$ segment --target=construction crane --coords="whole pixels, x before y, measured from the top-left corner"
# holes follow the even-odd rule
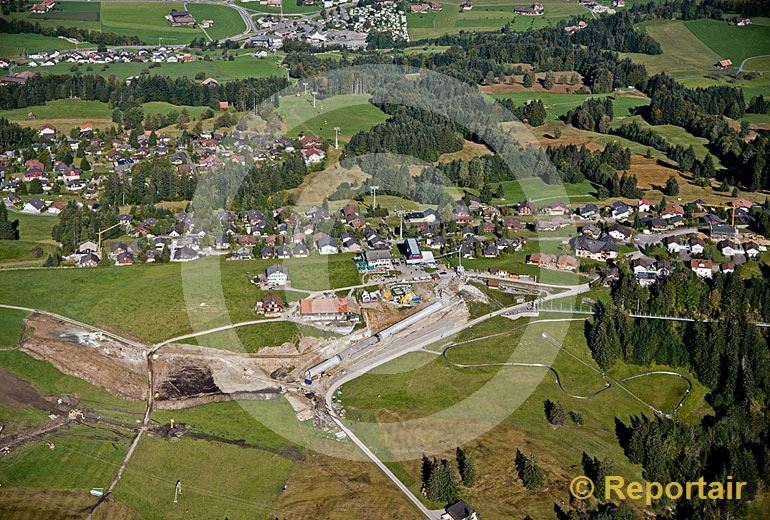
[[[113,225],[99,231],[98,234],[98,251],[101,256],[101,253],[103,238],[104,233],[118,227],[122,225],[121,223],[118,223]]]

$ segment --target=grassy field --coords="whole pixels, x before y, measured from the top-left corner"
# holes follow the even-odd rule
[[[281,98],[278,113],[284,119],[286,131],[293,131],[302,125],[309,125],[309,128],[318,128],[328,125],[331,129],[331,136],[334,136],[333,127],[338,123],[341,128],[346,123],[342,116],[354,114],[359,111],[368,113],[368,117],[374,121],[378,121],[375,117],[376,112],[382,113],[378,110],[374,112],[370,110],[373,106],[369,103],[370,95],[345,95],[335,96],[324,99],[317,99],[315,108],[313,106],[312,97],[309,92],[308,95],[293,96],[287,95]],[[327,120],[326,125],[322,123]]]
[[[58,217],[48,216],[36,216],[17,213],[9,213],[10,221],[19,220],[19,226],[20,240],[13,241],[7,240],[0,241],[0,268],[40,266],[45,260],[48,254],[54,251],[57,245],[51,238],[51,230],[58,221]],[[41,247],[44,253],[40,256],[35,256],[33,248]]]
[[[141,442],[116,490],[116,496],[146,519],[160,518],[207,517],[214,512],[228,518],[266,518],[271,512],[294,464],[291,460],[265,450],[244,448],[227,444],[183,438],[173,443],[150,435]],[[182,492],[177,505],[172,502],[176,480],[182,481]]]
[[[49,253],[55,252],[57,247],[51,244],[42,244],[35,242],[22,240],[14,241],[2,240],[0,243],[0,268],[41,266],[46,259]],[[42,254],[38,250],[42,248]]]
[[[696,156],[699,160],[703,160],[708,151],[706,147],[708,143],[708,139],[694,136],[681,127],[673,125],[651,125],[645,121],[643,117],[639,116],[633,116],[621,119],[616,119],[611,122],[610,126],[617,127],[629,122],[633,122],[645,128],[651,129],[658,135],[664,138],[668,143],[685,147],[693,146]],[[719,158],[713,157],[717,163]]]
[[[744,59],[754,56],[770,54],[770,26],[762,25],[752,25],[741,27],[723,21],[708,19],[685,21],[686,28],[694,34],[697,38],[721,57],[731,59],[735,67],[739,67]]]
[[[0,303],[11,303],[49,310],[93,324],[99,324],[116,332],[133,335],[151,341],[158,341],[191,332],[190,317],[198,326],[209,328],[235,321],[253,320],[257,317],[253,310],[258,290],[249,280],[266,269],[275,260],[258,260],[247,262],[231,262],[219,257],[208,257],[184,266],[184,280],[180,264],[137,265],[125,267],[88,269],[0,271],[0,294],[4,295]],[[283,262],[288,268],[293,286],[300,289],[317,290],[359,284],[359,277],[350,253],[328,257],[315,255],[304,259],[293,259]],[[136,293],[145,295],[141,302],[136,300]],[[218,293],[224,297],[224,308]],[[60,294],[69,294],[68,298],[61,298]],[[183,282],[188,290],[183,292]]]
[[[516,105],[523,104],[530,99],[540,99],[546,107],[548,121],[557,121],[567,113],[582,103],[590,97],[608,97],[606,95],[571,94],[531,92],[518,92],[491,94],[494,99],[511,99]],[[612,95],[615,117],[627,116],[635,109],[649,104],[649,99],[642,97],[634,96]]]
[[[57,49],[73,49],[75,45],[59,38],[44,36],[36,34],[4,34],[0,41],[0,56],[5,57],[14,57],[23,56],[29,52],[39,52]]]
[[[20,239],[27,241],[46,242],[53,243],[51,236],[52,227],[58,222],[58,217],[46,217],[22,214],[18,213],[9,213],[9,220],[19,220]]]
[[[28,12],[13,13],[10,18],[20,18],[37,22],[46,27],[65,26],[97,31],[109,32],[138,37],[146,44],[158,44],[158,38],[163,37],[167,43],[181,44],[188,43],[194,38],[204,37],[204,33],[200,28],[184,27],[174,27],[164,18],[173,10],[185,10],[185,4],[181,2],[106,2],[68,2],[58,3],[54,9],[45,14],[33,15]],[[225,6],[193,6],[206,18],[215,20],[211,35],[214,39],[237,34],[243,30],[243,22],[235,10]],[[64,48],[63,44],[52,48]],[[24,35],[25,39],[34,35]],[[198,12],[194,13],[198,20]],[[31,47],[24,42],[25,47]]]
[[[172,10],[183,11],[186,5],[182,2],[164,2],[160,3],[144,2],[103,2],[101,9],[101,19],[102,31],[120,34],[137,36],[146,44],[158,44],[158,38],[163,37],[166,43],[181,44],[189,43],[192,39],[202,37],[203,33],[201,29],[188,27],[173,27],[165,18]]]
[[[357,132],[364,131],[381,122],[385,121],[389,116],[373,105],[367,104],[356,105],[335,109],[316,116],[292,128],[289,132],[288,136],[296,136],[302,134],[316,135],[333,143],[335,136],[334,127],[340,127],[340,140],[345,143]]]
[[[47,102],[46,104],[26,107],[21,109],[7,110],[0,111],[0,117],[15,121],[24,121],[28,119],[28,114],[32,113],[36,124],[43,124],[38,121],[58,119],[74,119],[78,118],[87,119],[111,119],[111,112],[106,103],[99,101],[75,99],[62,99]]]
[[[76,67],[82,74],[94,74],[108,77],[113,75],[118,79],[122,79],[143,74],[160,75],[175,78],[185,77],[192,78],[201,71],[208,77],[212,77],[220,81],[226,81],[251,77],[285,76],[285,71],[279,65],[281,57],[273,56],[258,58],[248,55],[240,55],[233,61],[219,59],[207,60],[199,60],[189,63],[163,63],[150,65],[145,63],[117,63],[101,65],[83,65]],[[48,67],[34,69],[43,74],[69,74],[74,65],[67,63],[61,63]],[[19,71],[28,69],[19,66]]]
[[[586,14],[587,10],[565,0],[544,0],[545,12],[543,16],[534,17],[514,15],[514,8],[528,4],[511,2],[510,0],[482,0],[483,4],[475,4],[472,11],[460,11],[459,6],[461,2],[457,0],[452,0],[443,3],[443,9],[435,13],[416,14],[410,13],[406,16],[410,36],[412,40],[417,40],[455,33],[465,30],[481,31],[486,30],[497,30],[510,22],[513,30],[520,31],[545,27],[576,14]]]
[[[553,513],[553,503],[563,500],[570,479],[580,473],[580,459],[583,452],[612,460],[618,474],[638,479],[641,475],[640,467],[628,463],[615,438],[615,417],[628,421],[629,416],[645,412],[646,408],[619,389],[610,389],[589,400],[574,399],[560,391],[550,374],[539,368],[458,369],[449,367],[444,360],[428,353],[415,353],[402,357],[343,386],[342,401],[352,428],[365,436],[367,442],[377,450],[399,450],[406,438],[387,426],[388,422],[411,420],[459,421],[466,425],[481,421],[483,416],[500,418],[502,422],[463,444],[474,455],[478,482],[473,488],[461,488],[462,495],[486,518],[507,518],[529,514],[536,518],[550,518]],[[531,323],[525,330],[475,342],[450,352],[450,361],[467,364],[509,361],[531,362],[555,360],[553,364],[563,377],[563,383],[570,393],[588,394],[604,385],[585,343],[582,320],[571,323]],[[516,475],[513,460],[517,448],[536,456],[546,473],[546,486],[537,493],[526,492]],[[560,401],[566,411],[578,411],[583,418],[583,425],[569,424],[556,429],[546,422],[543,411],[544,399]],[[466,340],[512,329],[525,322],[496,318],[459,334],[457,340]],[[419,459],[389,464],[415,492],[419,491]],[[703,388],[696,388],[690,396],[691,403],[682,410],[682,420],[696,421],[703,411]],[[661,389],[661,393],[673,396],[679,389],[678,383],[670,380],[649,381],[648,389]],[[541,341],[543,332],[561,340],[566,352],[558,352],[552,344]],[[358,424],[358,420],[379,424],[379,431],[371,431]],[[518,405],[510,415],[496,406]],[[411,448],[423,432],[410,432]],[[436,455],[454,459],[451,450]],[[442,418],[427,418],[444,409]]]
[[[398,518],[418,518],[403,496],[373,465],[330,456],[351,451],[348,443],[334,441],[308,423],[299,423],[286,399],[266,401],[244,401],[212,404],[184,410],[157,410],[153,415],[154,422],[165,423],[172,419],[189,425],[193,434],[205,434],[209,440],[184,439],[174,443],[154,437],[144,439],[116,491],[118,497],[146,518],[205,518],[214,514],[232,519],[251,518],[315,518],[321,510],[325,518],[343,519],[374,517],[386,507]],[[176,510],[168,497],[177,479],[181,479],[183,491]],[[180,512],[189,509],[189,515]]]
[[[86,122],[96,127],[108,127],[112,125],[112,112],[107,103],[89,100],[67,100],[50,101],[43,105],[36,105],[20,109],[0,111],[0,116],[25,126],[37,128],[44,123],[51,123],[61,131],[66,132],[71,128]],[[149,102],[142,105],[145,115],[158,113],[163,114],[184,109],[194,118],[198,118],[210,107],[204,106],[187,106],[175,105],[165,102]],[[57,218],[28,216],[24,221],[45,221],[52,222],[51,226],[56,223]],[[35,114],[34,120],[27,117],[29,113]],[[22,238],[27,238],[21,226]],[[50,238],[50,227],[46,235]]]
[[[330,336],[319,329],[286,321],[279,321],[241,327],[236,329],[208,334],[185,340],[184,343],[199,344],[209,347],[220,348],[225,350],[254,353],[265,347],[277,347],[288,341],[296,345],[303,336],[319,337]]]
[[[28,314],[24,311],[20,311],[5,309],[0,309],[0,347],[13,347],[17,345],[21,338],[23,327],[22,321]]]
[[[748,59],[745,63],[744,68],[746,70],[761,72],[765,73],[770,72],[770,57],[757,57]]]
[[[106,487],[126,453],[130,437],[105,429],[96,429],[81,425],[74,425],[64,430],[53,434],[44,439],[23,446],[0,459],[0,484],[4,487],[18,487],[87,490],[92,487]],[[55,450],[48,449],[47,442],[53,442],[56,446]]]
[[[30,382],[41,395],[48,397],[57,398],[64,394],[76,394],[80,396],[80,401],[82,406],[105,412],[118,412],[122,414],[139,414],[144,408],[144,403],[127,401],[116,397],[106,391],[83,380],[63,373],[47,362],[38,360],[18,350],[0,351],[0,367],[5,368],[20,378]]]
[[[664,51],[661,55],[623,54],[645,65],[650,74],[664,72],[679,80],[701,80],[705,74],[715,71],[713,65],[721,59],[720,55],[714,51],[699,39],[680,21],[656,20],[643,23],[643,28],[652,37],[659,42]]]
[[[200,118],[205,111],[209,110],[209,106],[174,105],[167,102],[147,102],[142,105],[145,115],[152,114],[167,114],[173,111],[178,112],[185,108],[192,118]]]
[[[195,4],[188,4],[187,8],[198,22],[209,19],[214,20],[214,26],[205,29],[205,33],[212,39],[217,40],[237,35],[243,32],[246,28],[245,24],[238,11],[225,5]]]
[[[297,5],[296,0],[283,0],[283,14],[299,14],[316,13],[320,11],[321,7],[318,5]],[[248,2],[240,0],[236,0],[236,4],[247,9],[260,13],[280,14],[281,10],[280,8],[269,7],[266,5],[262,5],[257,1],[252,1]]]
[[[59,26],[72,27],[77,27],[83,29],[101,31],[100,15],[101,2],[60,2],[51,10],[46,13],[34,14],[27,12],[23,12],[11,13],[10,19],[19,18],[37,23],[44,27],[55,27]]]
[[[529,177],[519,180],[503,182],[504,198],[496,201],[505,204],[511,204],[525,200],[536,202],[554,201],[561,200],[566,201],[574,199],[580,202],[588,202],[596,200],[593,196],[595,189],[589,181],[573,184],[568,183],[553,185],[546,184],[538,177]],[[462,188],[465,190],[477,194],[478,190],[470,188]]]

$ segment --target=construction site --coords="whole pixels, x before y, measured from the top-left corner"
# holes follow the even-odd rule
[[[400,290],[416,304],[400,307],[385,299],[372,299],[361,306],[367,327],[342,337],[318,338],[304,337],[295,345],[290,343],[262,348],[256,353],[236,352],[181,342],[152,345],[125,339],[83,324],[40,313],[32,313],[25,321],[25,333],[19,349],[37,359],[49,362],[60,371],[102,388],[117,397],[161,409],[177,409],[230,400],[262,400],[286,397],[300,421],[314,420],[315,425],[325,430],[336,430],[337,426],[329,418],[329,407],[323,396],[338,380],[352,373],[364,373],[371,367],[441,339],[446,332],[462,327],[471,320],[466,302],[479,301],[489,303],[486,295],[476,287],[465,283],[459,277],[447,277],[433,282],[417,283]],[[22,381],[16,386],[9,379],[7,399],[29,394]],[[521,286],[522,293],[533,293],[533,287]],[[393,289],[387,286],[382,292],[392,296]],[[46,409],[51,403],[36,402]]]

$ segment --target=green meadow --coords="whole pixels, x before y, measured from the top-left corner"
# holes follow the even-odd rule
[[[700,40],[720,56],[731,60],[736,68],[748,57],[770,54],[770,26],[756,24],[740,27],[723,21],[708,19],[685,21],[685,26]]]
[[[168,76],[172,78],[178,78],[183,77],[192,78],[201,72],[207,77],[212,77],[220,81],[226,81],[251,77],[285,76],[285,70],[279,66],[281,58],[276,56],[270,56],[263,58],[257,58],[248,54],[239,55],[232,61],[221,59],[204,60],[199,59],[189,63],[155,63],[151,64],[134,62],[126,63],[116,63],[100,65],[75,65],[67,63],[60,63],[49,67],[33,69],[43,74],[70,74],[73,69],[84,74],[94,74],[106,77],[114,76],[118,79],[125,79],[129,77],[144,74]],[[19,67],[18,71],[29,69],[25,67]]]
[[[641,477],[641,468],[628,462],[615,437],[615,418],[627,421],[630,416],[650,413],[648,408],[619,388],[611,388],[590,399],[576,399],[562,392],[556,384],[553,375],[542,368],[521,367],[459,368],[451,366],[440,356],[419,352],[406,355],[343,385],[341,401],[346,410],[349,424],[378,453],[398,452],[408,437],[412,448],[422,435],[431,435],[431,430],[399,433],[387,429],[390,422],[402,423],[404,430],[423,421],[465,422],[477,417],[494,418],[484,432],[462,445],[474,455],[478,483],[472,488],[463,488],[463,495],[485,518],[508,518],[527,514],[537,518],[549,518],[571,478],[579,474],[582,453],[612,460],[618,474],[637,479]],[[551,364],[560,374],[566,391],[578,395],[587,395],[604,387],[605,383],[586,345],[583,331],[584,321],[543,323],[495,318],[440,342],[477,340],[449,351],[448,357],[451,362],[466,364],[518,362]],[[685,390],[678,378],[652,378],[636,380],[630,390],[664,408],[673,408]],[[546,484],[541,492],[533,494],[525,489],[516,475],[513,461],[517,448],[536,457],[546,475]],[[546,421],[542,405],[546,399],[560,402],[566,412],[575,411],[582,417],[582,425],[570,422],[556,429]],[[679,415],[682,421],[698,421],[709,409],[704,401],[705,389],[696,383]],[[388,463],[391,469],[420,497],[420,463],[418,459]],[[662,367],[647,368],[617,365],[611,373],[611,377],[623,377]],[[435,455],[454,460],[454,444],[445,453]],[[542,340],[543,333],[555,339],[556,345]],[[486,338],[490,334],[503,334]]]
[[[129,334],[155,342],[191,332],[190,316],[200,328],[212,328],[232,322],[258,319],[254,311],[258,290],[249,280],[263,271],[276,260],[260,260],[235,262],[219,257],[207,257],[182,266],[178,264],[136,265],[118,268],[30,270],[0,271],[0,303],[8,303],[49,310],[121,333]],[[298,289],[319,290],[358,284],[360,279],[350,253],[328,256],[314,255],[308,258],[286,260],[292,285]],[[218,295],[220,290],[224,295],[224,308]],[[72,294],[78,297],[60,298],[60,294]],[[136,300],[136,294],[143,294],[142,304]]]
[[[218,40],[236,35],[242,33],[246,28],[245,24],[238,11],[225,5],[197,4],[187,4],[187,8],[198,22],[208,19],[214,20],[214,25],[204,30],[211,39]]]
[[[586,14],[587,10],[568,0],[542,0],[545,10],[543,16],[517,16],[513,8],[530,4],[522,3],[516,4],[506,0],[482,0],[482,4],[474,4],[473,9],[469,11],[460,11],[461,1],[452,0],[448,2],[442,2],[443,8],[440,12],[420,13],[407,13],[407,22],[410,36],[414,41],[470,30],[476,31],[497,30],[509,23],[513,31],[523,31],[554,25],[559,21],[577,14]]]

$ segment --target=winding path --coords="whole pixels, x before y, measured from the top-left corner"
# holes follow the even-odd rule
[[[683,405],[692,390],[692,383],[689,378],[677,372],[669,371],[650,371],[616,380],[608,376],[603,372],[597,369],[563,348],[561,344],[557,342],[547,334],[543,332],[542,337],[547,341],[582,364],[605,378],[606,382],[604,387],[585,395],[572,394],[565,389],[558,371],[552,365],[537,363],[524,363],[512,362],[463,364],[452,362],[448,357],[449,350],[458,347],[467,346],[478,341],[512,333],[535,323],[557,321],[582,321],[584,318],[571,318],[573,319],[536,320],[503,332],[477,338],[458,343],[452,343],[445,346],[441,353],[442,356],[447,363],[457,368],[519,367],[528,368],[545,368],[554,374],[556,383],[561,391],[572,398],[588,400],[609,389],[614,385],[624,390],[638,401],[658,415],[671,419]],[[625,387],[622,383],[655,375],[662,375],[678,377],[684,380],[688,386],[671,413],[666,413],[645,401]]]
[[[749,57],[743,60],[737,72],[738,74],[742,73],[747,62],[753,59],[758,58],[770,57],[770,54],[767,54],[763,55],[758,55]]]

